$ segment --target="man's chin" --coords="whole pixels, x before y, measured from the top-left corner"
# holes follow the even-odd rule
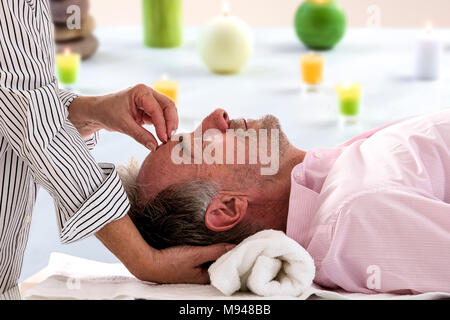
[[[273,129],[278,130],[279,132],[279,148],[280,156],[284,155],[288,149],[290,144],[288,139],[287,137],[281,128],[280,122],[278,118],[272,115],[267,115],[258,120],[259,124],[259,129],[264,129],[269,131]]]
[[[266,115],[259,120],[260,125],[260,129],[268,129],[266,130],[273,129],[277,129],[281,131],[281,127],[280,122],[278,118],[272,115]]]

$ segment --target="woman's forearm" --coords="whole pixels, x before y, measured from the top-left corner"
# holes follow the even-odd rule
[[[96,233],[97,238],[124,264],[131,273],[139,279],[149,281],[158,281],[157,276],[161,276],[162,270],[158,270],[158,262],[160,262],[158,256],[159,251],[149,246],[142,237],[131,220],[128,215],[122,219],[112,222]],[[155,277],[153,280],[152,275]]]

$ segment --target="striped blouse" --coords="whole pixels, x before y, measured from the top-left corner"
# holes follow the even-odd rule
[[[68,113],[67,108],[76,97],[74,94],[60,90],[54,75],[53,25],[51,21],[48,0],[1,0],[0,5],[0,294],[15,286],[19,278],[30,225],[32,212],[39,186],[47,190],[54,200],[61,243],[70,243],[92,235],[108,223],[124,216],[129,208],[129,203],[113,164],[96,164],[88,149],[95,144],[95,136],[84,142],[75,127],[67,120]]]

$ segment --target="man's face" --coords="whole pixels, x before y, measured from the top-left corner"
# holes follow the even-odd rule
[[[217,109],[203,120],[201,124],[194,132],[176,135],[167,143],[161,146],[147,157],[142,166],[137,181],[140,186],[140,201],[144,203],[152,199],[162,190],[171,185],[187,180],[191,181],[195,179],[211,180],[220,184],[222,190],[243,190],[251,185],[255,186],[262,183],[266,179],[277,174],[279,167],[282,166],[283,154],[291,147],[287,139],[280,129],[279,120],[272,116],[267,116],[258,120],[242,119],[230,120],[225,110]]]

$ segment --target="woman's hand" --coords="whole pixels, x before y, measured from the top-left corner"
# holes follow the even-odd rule
[[[202,284],[207,284],[211,281],[205,264],[215,261],[227,252],[235,247],[235,245],[229,244],[216,244],[209,246],[202,247],[186,246],[172,247],[159,251],[155,260],[156,264],[157,272],[147,273],[151,268],[144,270],[144,274],[138,276],[139,279],[161,283],[179,283]]]
[[[172,100],[163,95],[158,93],[151,88],[141,84],[114,94],[98,97],[79,97],[73,101],[69,108],[69,119],[84,138],[101,129],[123,133],[133,138],[137,141],[151,150],[154,151],[158,145],[156,138],[147,130],[142,125],[147,124],[154,125],[157,136],[164,143],[170,139],[178,127],[178,116],[176,107]]]

